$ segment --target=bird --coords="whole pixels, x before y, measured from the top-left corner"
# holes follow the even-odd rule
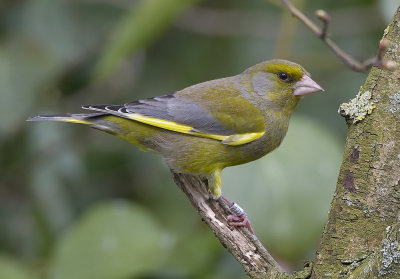
[[[228,216],[228,220],[232,226],[244,226],[253,231],[246,214],[242,208],[222,195],[221,171],[226,167],[243,164],[260,158],[272,151],[280,145],[286,134],[292,113],[302,97],[323,90],[303,67],[296,63],[280,59],[274,59],[253,65],[238,75],[202,82],[169,94],[129,102],[122,105],[107,105],[103,104],[85,105],[81,108],[92,111],[88,113],[73,113],[46,115],[40,115],[27,119],[27,121],[57,121],[84,124],[128,141],[144,151],[151,151],[161,154],[169,168],[174,172],[199,175],[207,179],[210,196],[214,199],[224,201],[234,214]]]

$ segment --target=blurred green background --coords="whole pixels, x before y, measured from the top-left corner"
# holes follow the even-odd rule
[[[224,194],[241,205],[246,210],[258,236],[271,253],[289,270],[301,267],[303,261],[312,259],[326,219],[340,164],[346,132],[344,121],[336,114],[339,104],[350,99],[364,82],[367,75],[350,71],[308,30],[294,19],[279,5],[279,1],[244,0],[145,0],[139,1],[117,0],[2,0],[0,6],[0,279],[50,278],[98,279],[133,278],[246,278],[245,274],[238,263],[221,246],[174,183],[168,170],[159,156],[139,151],[128,143],[87,127],[62,123],[27,123],[24,119],[37,114],[80,111],[80,106],[89,103],[123,103],[137,99],[165,94],[202,81],[233,75],[256,63],[273,58],[290,59],[303,65],[327,92],[306,97],[297,108],[287,136],[280,148],[268,156],[250,164],[226,169],[223,174]],[[330,32],[337,43],[356,58],[366,58],[374,55],[379,40],[399,1],[381,0],[297,1],[292,2],[312,17],[314,10],[322,8],[330,13],[332,20]]]

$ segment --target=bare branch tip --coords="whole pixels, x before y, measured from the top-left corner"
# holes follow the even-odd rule
[[[320,20],[324,22],[326,22],[330,21],[330,17],[328,13],[324,10],[320,9],[318,10],[316,10],[315,13],[316,17]]]
[[[382,62],[384,53],[386,51],[390,44],[390,41],[388,39],[384,38],[379,42],[377,54],[377,58],[378,62]]]
[[[325,10],[319,9],[320,10],[316,10],[315,13],[316,16],[321,22],[322,20],[323,26],[320,32],[320,35],[319,35],[321,39],[325,39],[327,37],[327,33],[330,20],[330,16],[329,15]]]
[[[377,54],[374,62],[372,66],[376,66],[382,68],[382,69],[393,70],[396,68],[397,68],[397,64],[394,61],[390,60],[384,60],[383,56],[384,56],[385,51],[387,50],[390,45],[390,41],[388,39],[384,38],[379,42]]]
[[[388,39],[384,38],[380,41],[379,45],[379,49],[380,51],[384,51],[389,47],[390,43],[390,41]]]

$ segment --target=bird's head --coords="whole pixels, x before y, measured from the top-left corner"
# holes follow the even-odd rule
[[[322,87],[312,80],[309,73],[301,66],[295,63],[285,60],[269,60],[271,61],[262,62],[247,69],[244,73],[249,75],[253,93],[259,95],[273,107],[280,108],[294,108],[301,97],[320,91],[324,91]]]

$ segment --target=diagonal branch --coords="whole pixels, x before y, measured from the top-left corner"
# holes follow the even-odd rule
[[[288,278],[288,276],[268,252],[255,235],[248,232],[247,229],[239,229],[228,225],[226,217],[227,207],[222,203],[210,199],[206,183],[198,176],[186,174],[178,174],[171,171],[175,182],[181,189],[189,199],[191,203],[196,209],[202,219],[212,230],[221,243],[235,258],[243,267],[247,273],[252,278]]]
[[[280,0],[287,8],[294,17],[298,18],[301,22],[324,42],[332,51],[335,55],[339,58],[348,66],[353,70],[359,72],[367,72],[371,67],[376,66],[383,68],[392,69],[395,67],[394,63],[391,61],[385,61],[383,58],[383,54],[388,46],[388,41],[384,40],[380,42],[377,55],[375,57],[368,59],[363,62],[360,62],[356,60],[344,51],[330,39],[327,33],[330,19],[328,14],[325,11],[321,10],[316,11],[316,17],[324,23],[322,29],[315,24],[306,16],[299,10],[288,0]]]

